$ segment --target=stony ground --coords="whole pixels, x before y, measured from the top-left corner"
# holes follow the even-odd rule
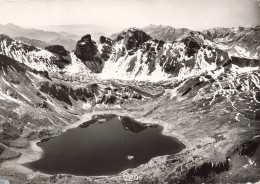
[[[258,115],[259,104],[253,100],[252,93],[246,90],[231,92],[227,87],[225,95],[221,93],[216,94],[216,89],[211,86],[215,84],[207,82],[194,85],[194,81],[190,82],[191,89],[179,88],[178,94],[173,93],[175,84],[156,84],[131,83],[120,81],[113,81],[114,86],[127,86],[147,96],[141,100],[133,99],[120,104],[97,105],[92,108],[80,109],[80,107],[63,109],[40,109],[37,113],[37,109],[24,105],[23,113],[16,103],[0,99],[1,123],[4,124],[0,146],[1,156],[0,177],[10,180],[12,184],[21,183],[124,183],[237,183],[260,182],[259,148],[260,138],[260,119]],[[153,158],[149,163],[142,165],[137,168],[129,169],[117,175],[112,176],[86,177],[60,174],[56,175],[48,175],[26,169],[20,164],[40,157],[41,152],[35,147],[35,142],[41,139],[57,135],[69,128],[74,127],[91,118],[93,114],[111,113],[128,116],[145,123],[152,123],[161,124],[164,128],[163,133],[178,138],[187,147],[178,154]],[[10,123],[3,123],[9,119]],[[20,109],[18,114],[16,109]]]

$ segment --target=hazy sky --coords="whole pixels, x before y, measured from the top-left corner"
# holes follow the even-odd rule
[[[257,3],[257,0],[55,0],[49,0],[45,1],[41,0],[0,0],[0,24],[13,23],[22,26],[30,26],[76,24],[92,24],[123,28],[135,26],[142,27],[151,24],[155,24],[170,25],[177,28],[184,27],[199,30],[207,28],[217,27],[251,26],[260,25],[260,8]]]

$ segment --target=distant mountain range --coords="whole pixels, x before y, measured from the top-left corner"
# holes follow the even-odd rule
[[[107,27],[103,26],[88,24],[77,24],[73,25],[60,25],[50,26],[46,26],[36,27],[42,30],[55,32],[62,33],[68,33],[74,35],[78,35],[81,37],[87,34],[91,34],[93,40],[98,40],[100,36],[109,36],[109,35],[114,33],[120,31],[120,28]]]
[[[24,28],[11,23],[3,25],[0,24],[0,33],[4,33],[9,35],[9,36],[17,38],[25,42],[33,45],[37,47],[43,48],[50,45],[60,45],[64,46],[67,50],[72,51],[75,47],[77,40],[78,40],[87,33],[92,35],[92,39],[96,41],[98,40],[100,36],[107,36],[115,32],[117,32],[120,30],[117,28],[111,28],[102,26],[85,24],[81,25],[68,25],[48,26],[44,26],[33,28]]]
[[[188,145],[183,152],[168,156],[159,161],[155,159],[150,172],[159,171],[155,175],[149,174],[143,178],[154,177],[156,182],[181,183],[201,183],[210,181],[214,177],[213,183],[245,183],[249,181],[259,181],[259,170],[254,163],[259,155],[257,151],[260,141],[259,131],[260,109],[260,26],[252,28],[214,28],[202,32],[185,29],[175,29],[169,26],[160,26],[150,25],[142,29],[136,28],[130,28],[113,35],[113,39],[102,35],[97,42],[87,31],[84,36],[73,42],[73,34],[64,32],[59,33],[34,29],[26,29],[10,24],[1,26],[0,43],[0,124],[2,128],[0,135],[0,163],[17,157],[28,158],[29,143],[58,135],[64,127],[78,120],[81,114],[85,113],[94,120],[98,113],[116,113],[133,115],[141,121],[147,118],[147,123],[160,122],[168,135],[177,135]],[[68,178],[77,177],[57,174],[44,178],[40,175],[33,183],[59,183],[70,182]],[[23,176],[19,172],[12,174],[7,173],[8,165],[0,170],[12,179],[10,183],[29,183],[30,177]],[[76,183],[85,182],[85,178],[81,177]],[[166,164],[164,168],[157,168],[161,163]],[[157,179],[158,173],[163,175],[161,180]],[[116,183],[123,183],[120,177],[112,178],[120,178]],[[250,171],[238,170],[245,167]],[[247,180],[250,173],[253,180]],[[70,48],[69,52],[63,47]],[[145,165],[145,171],[149,170]],[[240,180],[234,179],[240,176]],[[80,120],[85,121],[85,117]],[[241,176],[242,172],[246,174]]]
[[[42,31],[40,30],[28,29],[38,33],[45,33],[45,39],[48,32],[51,38],[54,34],[60,35],[55,39],[46,43],[40,40],[17,37],[21,40],[30,44],[25,44],[2,34],[0,42],[1,48],[0,52],[6,55],[24,63],[35,69],[39,68],[39,63],[41,63],[42,70],[53,71],[61,71],[65,68],[55,67],[59,65],[59,61],[64,60],[55,53],[50,53],[48,49],[43,50],[34,48],[34,46],[44,48],[48,45],[56,45],[54,50],[61,49],[57,45],[68,46],[70,43],[72,52],[66,56],[70,62],[64,64],[69,66],[76,59],[82,61],[79,69],[87,67],[88,69],[82,74],[97,73],[101,73],[100,77],[107,78],[134,79],[146,79],[157,80],[159,75],[161,80],[169,78],[186,78],[187,76],[194,75],[210,70],[216,69],[230,62],[234,57],[251,59],[250,61],[254,62],[259,59],[260,47],[259,35],[260,26],[253,28],[218,28],[207,30],[202,32],[185,29],[175,29],[169,26],[160,26],[151,25],[144,28],[146,32],[137,28],[131,28],[114,35],[117,38],[111,39],[102,35],[97,43],[90,34],[83,36],[77,43],[69,38],[63,39],[59,33]],[[70,33],[61,32],[61,34],[70,36]],[[145,33],[150,31],[151,35]],[[11,27],[17,27],[12,25]],[[75,68],[75,71],[79,70]]]
[[[180,28],[176,29],[170,26],[156,25],[151,24],[147,26],[142,28],[142,30],[148,34],[155,39],[162,40],[167,42],[168,41],[172,41],[179,40],[183,38],[189,34],[192,31],[186,28]]]
[[[37,47],[45,49],[44,48],[50,45],[49,43],[39,40],[35,39],[31,39],[26,37],[20,36],[16,37],[14,37],[14,38],[22,41],[29,44],[33,45]]]
[[[10,35],[8,36],[16,37],[30,44],[32,44],[36,46],[41,48],[50,45],[56,44],[60,44],[64,46],[67,50],[71,50],[76,47],[75,46],[76,42],[79,38],[79,36],[68,33],[62,32],[60,33],[48,31],[44,31],[39,29],[25,28],[12,24],[7,24],[3,25],[0,25],[0,32],[3,33]]]
[[[10,24],[0,25],[0,32],[8,34],[10,36],[15,37],[19,37],[21,36],[26,37],[32,39],[36,39],[41,40],[47,42],[51,41],[58,38],[64,38],[68,37],[68,35],[68,33],[60,33],[47,31],[39,30],[40,29],[25,28],[9,23]],[[76,38],[78,37],[75,35],[69,35],[70,36]]]
[[[66,50],[71,51],[75,49],[77,41],[83,36],[90,33],[92,41],[98,41],[101,36],[105,36],[117,30],[116,28],[108,28],[103,26],[91,25],[68,25],[50,26],[38,27],[42,29],[25,28],[12,24],[6,24],[4,25],[0,25],[0,32],[5,33],[10,36],[40,48],[44,48],[51,45],[62,45]],[[260,26],[253,28],[245,28],[241,27],[231,28],[215,28],[202,31],[201,33],[211,46],[215,46],[227,52],[232,55],[239,57],[255,58],[259,57],[260,43],[260,38],[257,31],[260,27]],[[156,25],[151,24],[140,29],[154,39],[168,42],[179,41],[196,32],[186,28],[179,28],[177,29],[170,26]],[[129,30],[127,29],[120,32],[110,35],[111,40],[116,40],[118,36]]]
[[[183,38],[189,34],[192,30],[190,30],[186,28],[174,28],[170,26],[158,25],[151,24],[140,29],[142,29],[142,30],[153,38],[159,40],[166,41],[164,42],[169,42],[182,39]],[[110,37],[112,39],[116,39],[116,37],[124,31],[128,30],[126,29],[125,29],[122,31],[117,33],[113,33]]]

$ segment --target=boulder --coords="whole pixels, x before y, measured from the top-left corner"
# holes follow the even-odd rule
[[[133,94],[132,92],[131,98],[133,98],[141,100],[142,99],[142,95],[140,93],[136,92],[134,92]]]
[[[128,155],[127,158],[129,160],[133,160],[135,157],[131,155]]]

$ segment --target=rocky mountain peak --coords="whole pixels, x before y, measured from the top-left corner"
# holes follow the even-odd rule
[[[189,36],[188,36],[181,40],[182,44],[183,42],[184,44],[187,48],[187,56],[189,57],[195,54],[196,52],[197,54],[199,50],[204,44],[204,38],[201,34],[200,32],[190,32]]]
[[[101,54],[101,58],[105,60],[106,62],[109,58],[111,53],[112,53],[112,49],[113,43],[112,39],[109,38],[104,36],[101,36],[99,40],[100,46],[101,44],[100,50]]]
[[[91,35],[89,34],[87,34],[80,39],[82,40],[87,40],[85,41],[90,40],[91,40]]]
[[[61,69],[65,67],[65,65],[67,65],[71,63],[71,59],[70,54],[63,46],[57,45],[53,45],[51,46],[45,47],[45,51],[46,50],[50,52],[56,56],[54,60],[54,63]]]
[[[203,31],[203,32],[208,38],[213,39],[217,43],[221,43],[217,45],[217,47],[221,46],[221,49],[226,50],[231,55],[236,57],[240,57],[254,59],[259,59],[260,48],[258,47],[260,44],[260,26],[255,26],[257,27],[251,28],[236,27],[234,28],[215,28]],[[227,46],[223,47],[222,46],[223,44]]]
[[[22,41],[15,39],[3,34],[0,34],[0,53],[27,65],[37,70],[44,70],[56,72],[62,69],[64,69],[65,65],[71,64],[71,60],[70,53],[66,50],[65,50],[63,46],[57,45],[49,46],[44,49],[46,50],[38,48],[30,44],[25,43]]]
[[[99,38],[99,42],[102,44],[107,43],[108,44],[112,44],[112,39],[109,38],[104,36],[102,36]]]
[[[76,46],[75,55],[80,59],[83,61],[88,61],[88,60],[92,61],[94,59],[94,55],[95,55],[97,51],[97,47],[95,42],[91,39],[91,35],[88,34],[84,36],[77,42]]]
[[[115,41],[101,35],[98,42],[93,41],[91,35],[87,34],[78,41],[74,53],[69,53],[63,46],[57,45],[47,46],[44,50],[0,34],[0,124],[1,130],[0,163],[8,159],[18,158],[11,161],[10,165],[15,165],[21,155],[34,158],[36,152],[29,149],[30,141],[37,141],[59,135],[61,129],[77,121],[80,115],[84,113],[89,117],[93,114],[93,119],[80,125],[81,131],[99,120],[98,126],[115,117],[122,122],[124,129],[136,133],[140,130],[152,127],[148,123],[153,123],[160,120],[160,128],[164,128],[169,134],[178,136],[187,146],[182,152],[165,157],[153,159],[146,165],[139,167],[133,168],[132,173],[140,174],[145,168],[145,173],[141,173],[142,181],[147,183],[156,182],[181,183],[202,183],[206,181],[217,183],[225,182],[235,183],[256,181],[260,168],[257,168],[260,142],[259,131],[260,109],[260,89],[259,85],[260,77],[260,59],[255,56],[256,52],[260,53],[259,40],[259,27],[242,29],[237,32],[233,29],[218,29],[212,31],[214,38],[198,31],[178,34],[174,29],[169,29],[169,34],[165,34],[165,42],[155,38],[139,29],[131,28],[121,33]],[[14,168],[2,167],[0,171],[1,176],[10,178],[11,183],[65,183],[78,183],[86,181],[85,177],[77,178],[73,175],[51,173],[32,177],[27,177],[18,172],[13,173]],[[135,120],[130,124],[131,119],[126,118],[121,114],[128,114],[146,122],[146,127],[138,125]],[[119,177],[107,181],[113,183],[121,183],[125,178]],[[159,27],[158,36],[167,32],[164,26]],[[133,160],[138,158],[128,154],[123,157]],[[122,115],[97,115],[104,112]],[[237,58],[233,53],[242,53]],[[158,172],[152,175],[155,168]],[[174,40],[168,40],[173,35]],[[103,176],[100,181],[105,181]]]
[[[103,62],[100,56],[100,54],[97,47],[96,42],[91,39],[91,35],[89,34],[88,34],[84,36],[77,42],[75,52],[74,52],[77,57],[78,58],[83,61],[86,66],[93,72],[96,73],[100,73],[102,70],[103,66]]]
[[[138,40],[138,41],[143,43],[148,40],[152,38],[151,37],[143,31],[142,30],[138,28],[132,27],[127,30],[122,32],[118,35],[116,40],[119,41],[125,38],[129,38],[133,39]]]
[[[131,55],[138,50],[139,47],[145,42],[152,39],[150,36],[140,29],[136,28],[130,28],[126,31],[123,31],[122,33],[118,35],[116,41],[121,41],[122,39],[126,47],[126,50],[128,50],[128,53]]]

